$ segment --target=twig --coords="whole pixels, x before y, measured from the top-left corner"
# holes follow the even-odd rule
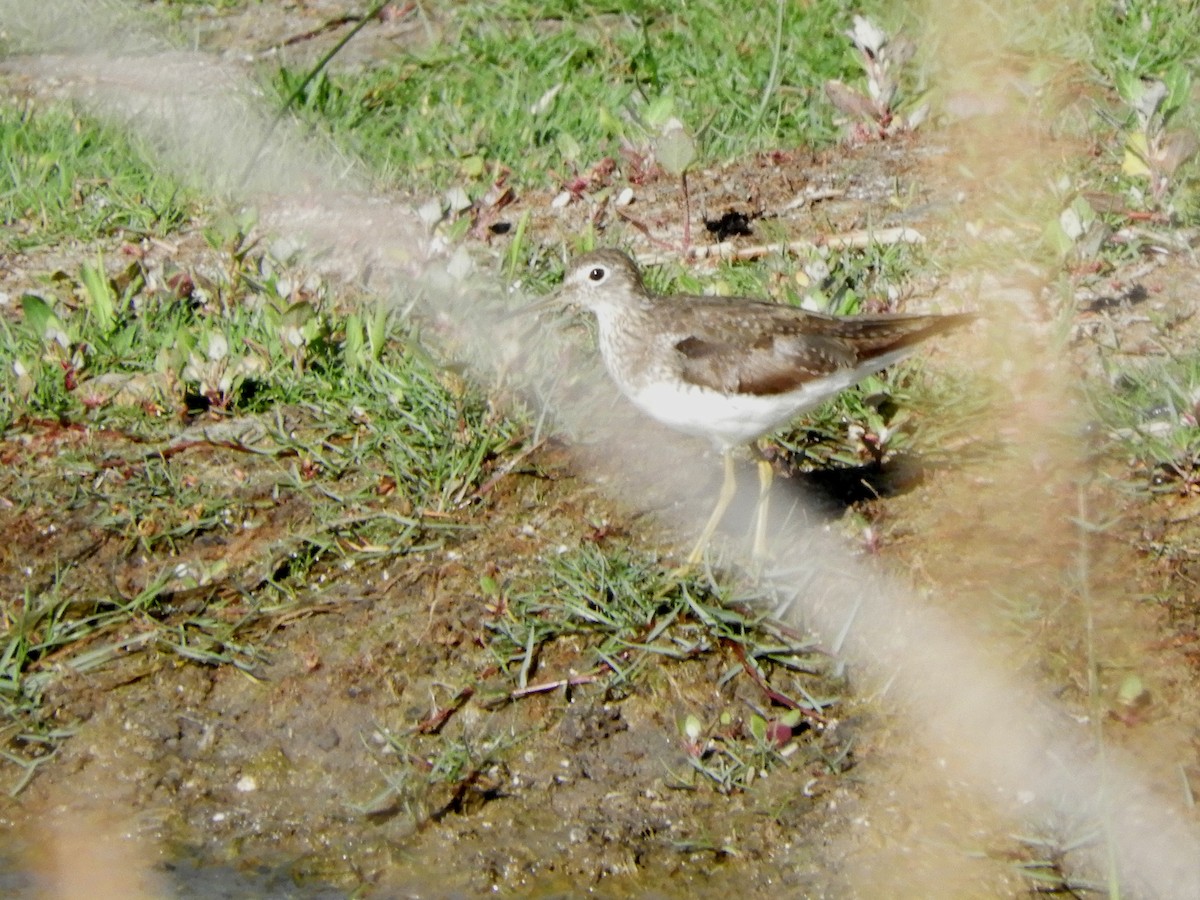
[[[352,22],[361,21],[361,17],[351,14],[346,14],[332,19],[311,30],[289,37],[269,48],[266,53],[275,52],[284,47],[292,46],[315,38],[327,32],[334,30]]]
[[[534,694],[552,691],[560,688],[593,683],[599,680],[600,675],[596,673],[591,673],[528,686],[524,688],[512,691],[509,695],[510,699],[517,699]]]
[[[463,707],[473,696],[475,692],[473,687],[469,686],[462,689],[450,702],[447,706],[437,711],[416,726],[415,733],[420,734],[437,734],[453,714]]]
[[[725,641],[728,645],[746,672],[770,700],[777,704],[799,712],[808,719],[823,725],[828,721],[816,711],[771,688],[757,668],[750,661],[746,655],[744,646],[734,641]]]
[[[244,189],[267,144],[279,123],[315,78],[341,49],[370,22],[378,17],[383,8],[392,0],[378,0],[370,10],[325,54],[309,72],[288,98],[272,119],[246,165],[239,183],[239,189]]]
[[[511,473],[531,455],[542,447],[545,443],[545,439],[540,439],[526,447],[514,457],[496,470],[496,472],[463,502],[468,503],[482,498],[492,491],[497,484]]]
[[[921,244],[925,242],[924,236],[914,229],[905,226],[875,230],[858,230],[811,240],[804,240],[739,247],[726,243],[693,247],[683,256],[684,261],[711,259],[742,261],[756,259],[775,253],[807,253],[817,248],[826,247],[837,249],[862,249],[868,247],[901,244]],[[678,255],[656,253],[638,255],[637,262],[641,265],[659,265],[679,260]]]
[[[650,241],[657,246],[669,249],[673,249],[673,245],[669,242],[657,238],[652,234],[648,225],[630,214],[618,206],[615,210],[618,217],[624,220],[640,231]],[[675,254],[669,255],[662,254],[661,262],[665,262],[671,259],[675,258]],[[698,250],[707,248],[694,248]]]

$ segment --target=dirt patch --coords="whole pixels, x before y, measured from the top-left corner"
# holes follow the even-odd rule
[[[173,856],[274,871],[283,866],[302,884],[375,885],[385,894],[424,883],[438,895],[507,889],[549,891],[602,883],[613,896],[643,894],[649,884],[669,884],[672,895],[707,880],[727,878],[754,897],[815,879],[814,859],[797,848],[795,826],[803,821],[824,829],[827,806],[844,791],[821,756],[842,754],[850,734],[831,726],[800,760],[748,793],[729,798],[693,779],[678,723],[687,712],[715,719],[720,711],[764,702],[745,678],[717,687],[732,659],[720,654],[682,665],[659,665],[632,695],[613,694],[597,683],[493,705],[512,688],[506,677],[490,676],[486,622],[496,614],[479,588],[478,570],[516,573],[554,551],[541,534],[531,539],[527,511],[535,504],[554,542],[587,540],[589,519],[604,502],[558,470],[552,479],[514,477],[479,519],[479,535],[440,550],[328,577],[307,602],[269,623],[255,643],[265,658],[248,672],[232,666],[204,666],[153,652],[108,666],[96,675],[59,678],[47,693],[46,707],[79,730],[37,774],[11,811],[15,822],[69,822],[117,810],[121,829],[174,849]],[[93,550],[88,561],[101,574],[124,555]],[[458,772],[424,780],[453,751]],[[537,677],[553,678],[559,662],[547,651]],[[562,662],[572,664],[580,648],[562,647]],[[468,685],[475,699],[458,702]]]

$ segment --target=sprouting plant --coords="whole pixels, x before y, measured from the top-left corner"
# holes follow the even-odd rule
[[[1183,65],[1175,64],[1161,79],[1143,77],[1128,71],[1118,76],[1116,87],[1122,98],[1131,107],[1136,119],[1136,128],[1126,136],[1123,171],[1132,177],[1149,179],[1149,197],[1155,207],[1162,203],[1178,169],[1195,155],[1200,143],[1194,131],[1186,128],[1171,128],[1172,121],[1189,100],[1191,88],[1191,75]]]
[[[652,142],[655,157],[665,171],[680,178],[682,195],[684,202],[683,247],[685,253],[690,246],[690,202],[687,179],[687,171],[696,158],[697,152],[695,139],[681,120],[671,113],[671,105],[669,101],[665,106],[661,104],[651,109],[653,115],[648,118],[648,123],[658,131]]]
[[[915,48],[911,41],[892,38],[868,18],[856,15],[853,27],[845,33],[855,45],[867,79],[866,94],[835,79],[825,83],[826,94],[839,111],[851,118],[851,136],[860,139],[868,137],[863,127],[868,124],[874,125],[880,138],[895,132],[914,129],[926,115],[926,106],[921,106],[906,116],[897,116],[900,71],[913,55]]]
[[[691,246],[690,217],[690,202],[687,173],[697,156],[697,138],[677,115],[675,98],[669,93],[664,93],[638,110],[629,110],[629,117],[635,129],[642,133],[639,141],[624,140],[624,154],[632,161],[636,161],[636,168],[651,170],[655,167],[671,175],[679,177],[684,205],[683,236],[682,247],[685,253]]]

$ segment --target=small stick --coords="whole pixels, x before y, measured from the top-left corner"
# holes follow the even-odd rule
[[[418,724],[414,730],[419,734],[437,734],[453,714],[464,706],[469,699],[474,695],[474,688],[469,686],[462,689],[450,702],[447,706],[433,714]]]
[[[688,261],[710,259],[735,260],[742,261],[756,259],[775,253],[805,253],[820,247],[828,247],[838,249],[861,249],[874,245],[923,244],[926,238],[915,229],[904,227],[894,227],[885,229],[852,231],[811,240],[802,239],[788,242],[755,245],[746,247],[735,247],[727,243],[692,247],[683,258]],[[677,255],[654,253],[637,256],[638,265],[659,265],[680,259]]]
[[[510,693],[510,699],[517,699],[537,693],[542,693],[555,690],[561,687],[569,687],[584,684],[594,683],[599,680],[599,674],[587,674],[528,686]]]

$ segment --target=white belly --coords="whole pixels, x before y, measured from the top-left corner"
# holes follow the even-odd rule
[[[827,384],[817,391],[811,386],[784,394],[762,396],[746,394],[727,395],[705,388],[658,383],[628,393],[633,403],[653,418],[673,429],[696,436],[708,438],[723,448],[744,444],[781,426],[800,413],[815,407],[837,391],[829,391]]]

